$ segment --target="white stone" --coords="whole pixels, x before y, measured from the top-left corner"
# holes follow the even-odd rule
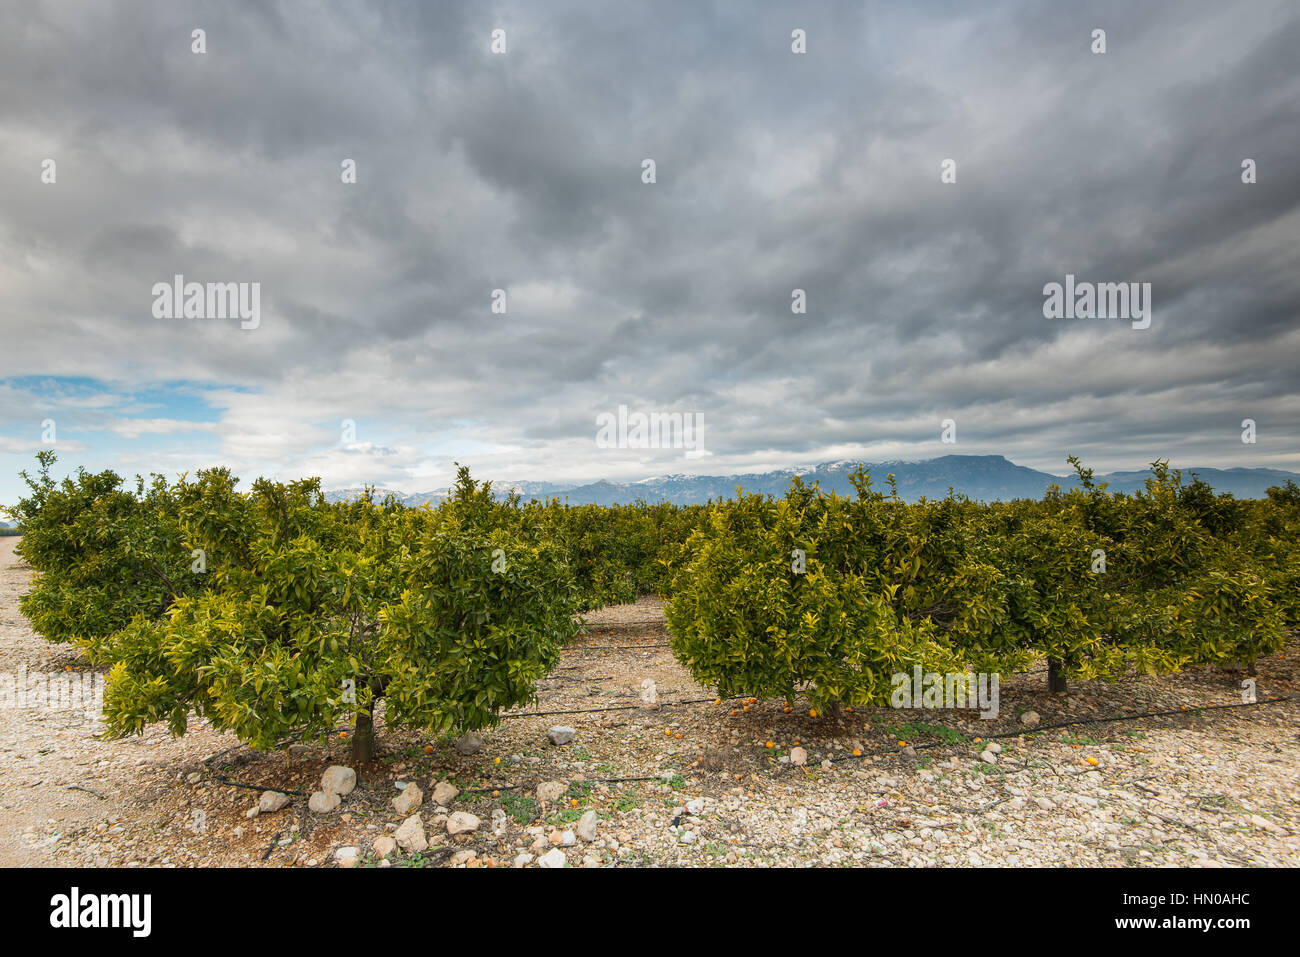
[[[408,815],[420,807],[423,801],[423,792],[415,783],[410,783],[391,802],[396,812],[401,815]]]
[[[341,802],[341,798],[336,793],[325,791],[317,791],[310,796],[308,804],[310,811],[319,814],[326,814],[337,808]]]
[[[459,789],[453,785],[446,781],[441,781],[434,786],[432,794],[432,799],[435,804],[439,806],[448,806],[455,800],[459,793]]]
[[[259,813],[273,813],[283,808],[291,803],[289,796],[279,792],[267,790],[263,792],[260,797],[257,808]]]
[[[330,766],[322,775],[320,787],[322,791],[329,792],[341,796],[345,796],[353,791],[356,785],[356,773],[353,769],[343,766]]]
[[[562,868],[567,866],[567,858],[562,850],[558,848],[554,848],[538,859],[538,866],[545,868]]]
[[[481,823],[478,817],[468,812],[458,810],[449,816],[446,823],[446,829],[448,834],[453,836],[462,833],[469,833],[478,829]]]
[[[565,726],[554,726],[548,730],[547,735],[548,741],[553,745],[559,746],[567,744],[573,741],[576,732],[573,728]]]
[[[416,813],[407,818],[398,828],[394,835],[394,839],[401,848],[409,853],[417,853],[428,849],[428,843],[420,815]]]
[[[462,755],[472,755],[478,753],[482,748],[484,744],[484,740],[482,736],[476,732],[467,732],[454,741],[454,748]]]

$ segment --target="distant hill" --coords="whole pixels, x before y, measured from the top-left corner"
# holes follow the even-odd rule
[[[792,476],[801,475],[807,483],[817,482],[822,489],[851,495],[853,488],[847,477],[859,463],[845,460],[798,468],[723,476],[665,475],[630,483],[595,482],[577,485],[557,483],[493,481],[494,490],[502,495],[514,488],[526,499],[557,497],[572,504],[611,504],[666,501],[678,504],[695,504],[734,496],[737,485],[747,492],[783,495]],[[907,500],[944,497],[950,489],[979,501],[1004,501],[1019,498],[1040,498],[1049,485],[1056,484],[1068,490],[1078,484],[1075,476],[1064,477],[1018,465],[999,455],[949,455],[917,462],[893,461],[866,464],[875,488],[888,492],[887,474],[894,474],[900,496]],[[1264,468],[1193,468],[1182,470],[1186,482],[1194,474],[1220,492],[1228,492],[1239,498],[1264,498],[1269,487],[1300,479],[1300,473]],[[1112,492],[1133,492],[1142,489],[1151,471],[1143,470],[1097,475],[1093,480],[1106,483]],[[393,490],[377,490],[377,499],[389,494],[413,506],[443,500],[446,490],[409,495]],[[364,491],[353,487],[325,493],[330,501],[351,500]]]

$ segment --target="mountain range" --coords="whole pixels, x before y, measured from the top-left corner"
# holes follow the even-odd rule
[[[669,502],[684,505],[734,497],[736,489],[780,496],[796,474],[809,484],[816,482],[823,490],[852,495],[853,489],[848,476],[860,463],[846,460],[790,469],[722,476],[663,475],[628,483],[615,483],[602,480],[584,484],[525,481],[493,481],[493,490],[503,496],[514,489],[526,500],[557,498],[570,504],[612,504]],[[948,455],[917,462],[895,461],[864,463],[877,490],[888,492],[887,475],[893,474],[902,499],[943,498],[950,489],[979,501],[1002,501],[1020,498],[1040,498],[1049,485],[1056,484],[1067,490],[1078,485],[1077,476],[1060,476],[1018,465],[999,455]],[[1194,474],[1220,492],[1226,492],[1240,498],[1264,498],[1269,487],[1300,480],[1300,473],[1264,468],[1183,468],[1184,482]],[[1094,481],[1118,493],[1142,490],[1151,470],[1138,470],[1094,475]],[[409,505],[436,504],[446,496],[446,491],[412,494],[380,489],[376,497],[391,495]],[[352,500],[365,492],[362,488],[344,488],[325,493],[330,501]]]

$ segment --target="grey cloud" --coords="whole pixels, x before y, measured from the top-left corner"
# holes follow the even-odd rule
[[[450,3],[171,5],[24,5],[0,39],[0,325],[6,341],[0,376],[75,375],[141,383],[178,379],[261,392],[266,434],[255,435],[251,400],[215,427],[220,439],[271,469],[284,435],[308,436],[346,406],[404,433],[374,440],[387,460],[441,458],[436,437],[459,422],[545,469],[599,478],[612,460],[589,448],[595,414],[623,404],[706,413],[717,460],[806,460],[831,447],[888,445],[931,451],[940,411],[972,423],[961,451],[999,452],[1056,471],[1068,451],[1091,450],[1099,467],[1138,467],[1171,449],[1207,466],[1239,456],[1229,427],[1249,407],[1275,431],[1262,457],[1296,445],[1297,232],[1300,228],[1300,12],[1286,2],[1105,4],[744,4],[685,1],[650,5]],[[197,279],[262,281],[267,318],[258,332],[148,321],[149,286],[178,272]],[[1096,281],[1152,281],[1157,319],[1150,331],[1043,320],[1041,287],[1069,272]],[[48,154],[60,159],[59,185],[40,185],[37,164]],[[507,317],[487,311],[494,287],[512,294]],[[1108,54],[1087,52],[1092,27],[1108,30]],[[208,30],[208,55],[188,52],[192,27]],[[488,53],[489,32],[507,29],[508,56]],[[939,184],[939,161],[957,159],[958,185]],[[788,52],[793,27],[808,30],[809,54]],[[358,185],[338,183],[342,158],[358,161]],[[789,313],[794,287],[808,290],[809,315]],[[1259,184],[1239,183],[1243,157],[1259,162]],[[657,160],[659,183],[640,183],[641,158]]]

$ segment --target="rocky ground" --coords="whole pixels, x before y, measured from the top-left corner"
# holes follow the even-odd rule
[[[1136,865],[1204,867],[1300,865],[1300,650],[1294,645],[1258,664],[1257,698],[1290,700],[1238,708],[1243,676],[1211,670],[1073,685],[1068,696],[1049,696],[1042,668],[1002,682],[1000,718],[982,721],[975,712],[879,710],[813,718],[804,701],[717,701],[673,660],[658,601],[645,599],[589,615],[587,632],[540,688],[539,701],[476,739],[453,741],[381,729],[379,757],[369,766],[347,770],[347,740],[298,745],[277,754],[257,754],[200,723],[178,740],[159,727],[128,741],[102,741],[98,724],[82,712],[0,707],[0,866],[149,866],[1017,866]],[[89,670],[74,649],[50,645],[34,635],[16,607],[29,576],[7,539],[0,539],[0,674],[82,674]],[[1157,711],[1172,714],[1117,722],[1100,719]]]

